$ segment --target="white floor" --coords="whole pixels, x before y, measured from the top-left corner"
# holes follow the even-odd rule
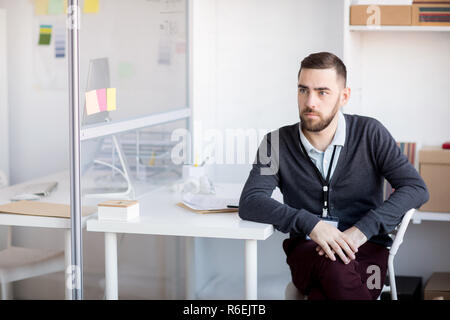
[[[200,291],[197,296],[197,299],[207,299],[205,300],[214,299],[225,300],[244,299],[244,294],[245,290],[243,277],[237,278],[238,277],[229,278],[222,276],[218,276],[209,282],[207,286]],[[258,299],[263,300],[283,300],[285,289],[291,278],[290,274],[284,275],[276,275],[259,277],[258,282]]]
[[[164,299],[177,299],[177,294],[169,292],[167,283],[163,279],[148,277],[133,277],[121,276],[119,283],[119,298],[124,300],[135,299],[139,300]],[[49,275],[16,282],[14,286],[14,299],[64,299],[64,294],[63,273],[57,273]],[[197,300],[237,300],[244,299],[244,281],[243,277],[236,277],[228,278],[224,276],[217,276],[204,288],[197,293]],[[278,275],[259,277],[258,282],[258,299],[263,300],[283,300],[286,286],[290,280],[290,275],[288,274],[282,276]],[[104,299],[104,280],[103,275],[89,274],[84,274],[84,300],[100,300]],[[178,297],[183,300],[183,293]]]

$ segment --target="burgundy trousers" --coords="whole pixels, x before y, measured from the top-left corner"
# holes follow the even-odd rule
[[[373,243],[367,242],[358,248],[358,252],[355,255],[356,259],[347,264],[344,263],[337,254],[335,254],[336,260],[334,261],[318,254],[316,250],[317,245],[313,240],[295,239],[286,239],[283,243],[283,248],[287,257],[287,262],[290,268],[292,277],[292,282],[303,295],[307,295],[309,300],[373,300],[377,299],[381,292],[386,276],[389,251],[386,247]],[[374,277],[380,277],[378,280]]]

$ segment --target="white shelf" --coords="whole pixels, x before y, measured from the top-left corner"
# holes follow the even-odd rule
[[[414,32],[418,31],[435,32],[450,32],[450,26],[354,26],[349,26],[349,30],[353,32],[369,32],[392,31],[400,31],[404,32],[405,31]]]
[[[419,224],[423,221],[439,221],[446,222],[444,221],[450,222],[450,211],[449,213],[439,212],[428,212],[416,210],[412,218],[412,222],[415,224]]]

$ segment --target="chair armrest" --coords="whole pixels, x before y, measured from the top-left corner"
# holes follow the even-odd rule
[[[409,223],[415,211],[414,207],[405,213],[407,214],[404,215],[400,224],[393,243],[390,250],[389,254],[394,257],[403,241],[403,238]]]

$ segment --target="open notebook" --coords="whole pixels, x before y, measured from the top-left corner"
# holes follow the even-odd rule
[[[183,196],[182,202],[176,204],[181,207],[185,208],[191,211],[199,213],[213,213],[234,212],[238,212],[238,208],[237,208],[239,200],[231,198],[221,198],[214,195],[208,195],[194,194],[188,193]],[[227,206],[234,206],[231,208]]]

